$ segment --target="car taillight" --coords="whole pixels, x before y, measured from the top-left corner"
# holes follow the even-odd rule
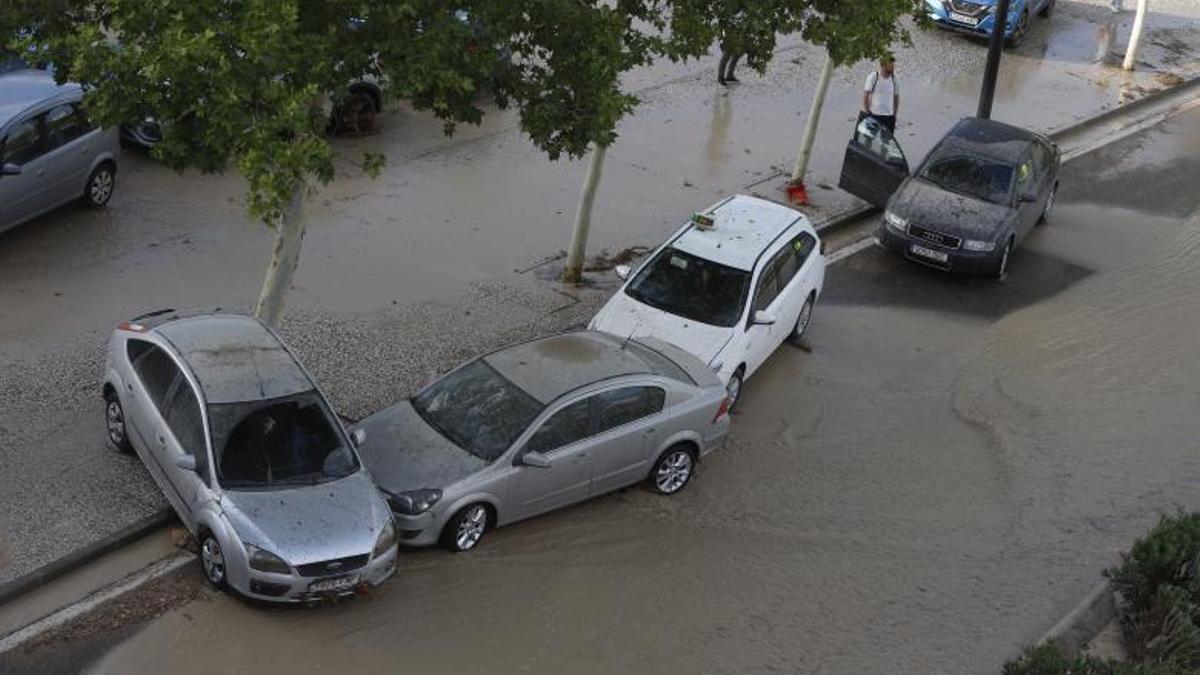
[[[118,324],[117,329],[131,332],[142,333],[146,332],[148,328],[142,324],[127,322],[122,322]]]
[[[723,399],[712,421],[713,425],[728,415],[730,404],[730,398],[727,394]]]

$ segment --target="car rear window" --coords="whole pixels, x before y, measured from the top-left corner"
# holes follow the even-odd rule
[[[696,385],[695,381],[677,364],[666,356],[639,342],[630,340],[625,347],[649,366],[656,374],[666,377],[691,385]]]

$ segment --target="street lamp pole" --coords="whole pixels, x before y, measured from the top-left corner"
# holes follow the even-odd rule
[[[999,0],[996,9],[983,81],[978,104],[977,117],[984,119],[990,118],[999,64],[1004,44],[1010,0]]]

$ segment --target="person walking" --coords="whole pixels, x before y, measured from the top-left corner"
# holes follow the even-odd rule
[[[878,68],[867,77],[864,87],[862,102],[862,112],[877,119],[886,128],[894,134],[900,96],[894,72],[894,58],[889,55],[880,59]]]
[[[725,86],[729,83],[738,83],[739,81],[735,75],[735,68],[743,53],[737,45],[735,40],[730,36],[725,36],[721,42],[721,55],[718,66],[717,80],[720,85]]]

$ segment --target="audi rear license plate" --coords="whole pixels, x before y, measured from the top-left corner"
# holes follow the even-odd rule
[[[943,263],[948,262],[948,254],[944,252],[936,251],[919,245],[913,244],[910,250],[913,255]]]
[[[978,25],[979,20],[977,18],[956,12],[950,12],[949,15],[950,20],[955,22],[960,23],[974,27]]]
[[[355,587],[359,581],[359,575],[348,575],[350,576],[337,577],[318,580],[310,584],[309,591],[315,593],[334,593],[344,591]]]

